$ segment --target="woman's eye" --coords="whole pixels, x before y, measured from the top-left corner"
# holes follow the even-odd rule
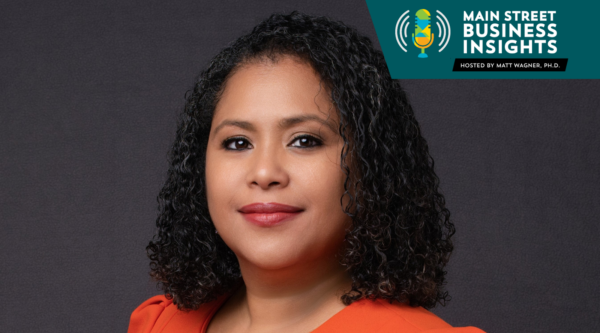
[[[292,142],[291,146],[295,147],[304,148],[310,148],[322,145],[322,140],[312,136],[308,135],[302,135],[295,138]],[[230,138],[223,141],[222,146],[227,150],[244,150],[250,148],[251,146],[247,139],[243,138]]]
[[[313,147],[322,145],[322,141],[319,139],[315,137],[308,135],[304,135],[296,137],[292,143],[294,143],[298,142],[298,144],[292,144],[292,146],[296,147],[307,148],[311,148]]]
[[[230,138],[232,139],[228,139],[223,142],[223,146],[228,150],[243,150],[248,148],[249,144],[249,143],[246,139],[242,138]]]

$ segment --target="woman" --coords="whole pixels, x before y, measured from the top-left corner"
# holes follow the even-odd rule
[[[129,332],[442,332],[482,332],[474,327],[454,328],[427,310],[448,298],[443,288],[446,263],[453,248],[450,238],[454,233],[428,150],[408,101],[398,82],[391,80],[382,53],[373,49],[370,40],[342,23],[294,12],[289,15],[273,15],[219,53],[204,72],[186,102],[170,157],[169,178],[159,196],[158,232],[147,248],[151,263],[151,273],[166,293],[147,300],[132,313]]]

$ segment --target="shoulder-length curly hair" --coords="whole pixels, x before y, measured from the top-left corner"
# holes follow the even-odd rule
[[[220,52],[200,75],[192,93],[186,95],[187,103],[179,119],[176,139],[169,153],[170,166],[167,180],[158,197],[159,209],[157,232],[147,247],[152,276],[181,310],[192,310],[229,292],[242,280],[237,258],[215,231],[208,209],[205,182],[205,157],[213,112],[228,79],[237,69],[251,61],[269,59],[273,61],[284,55],[294,56],[311,65],[328,88],[340,118],[339,133],[344,141],[341,166],[346,175],[344,195],[350,199],[343,209],[352,219],[352,226],[346,233],[344,255],[339,261],[347,270],[353,282],[351,291],[341,297],[346,306],[363,297],[405,302],[413,306],[434,307],[438,302],[443,305],[449,298],[443,287],[445,283],[445,267],[453,247],[450,237],[455,233],[444,198],[438,190],[439,180],[434,171],[434,163],[406,95],[397,80],[392,80],[382,53],[372,47],[371,40],[345,24],[322,17],[314,17],[294,11],[288,15],[275,14],[257,25],[250,33],[239,38]]]

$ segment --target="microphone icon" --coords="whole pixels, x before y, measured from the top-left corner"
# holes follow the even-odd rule
[[[430,13],[425,9],[421,9],[416,12],[415,19],[416,17],[415,33],[412,34],[412,37],[414,45],[422,50],[418,57],[421,58],[426,58],[429,56],[425,53],[425,49],[432,45],[434,36],[430,28]]]

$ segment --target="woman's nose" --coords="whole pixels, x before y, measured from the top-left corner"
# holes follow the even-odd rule
[[[248,177],[247,182],[250,187],[258,186],[264,190],[267,190],[272,187],[286,187],[289,182],[289,174],[285,164],[286,162],[285,153],[286,155],[285,147],[281,147],[274,143],[265,143],[253,149],[248,170]]]

